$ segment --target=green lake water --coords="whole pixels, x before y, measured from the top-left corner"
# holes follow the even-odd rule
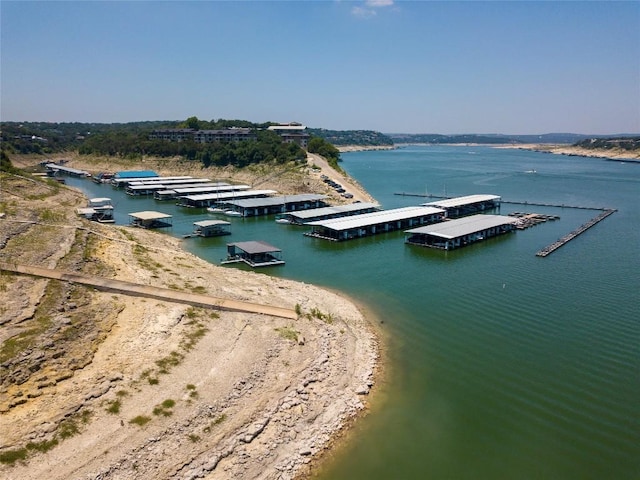
[[[387,209],[433,201],[400,193],[445,195],[496,194],[503,198],[500,214],[520,211],[560,215],[560,219],[450,252],[405,245],[402,231],[341,243],[303,237],[304,227],[276,224],[272,218],[232,219],[232,236],[209,239],[185,238],[184,248],[216,264],[225,256],[227,241],[264,240],[281,248],[287,265],[268,269],[264,273],[321,285],[343,292],[370,308],[388,339],[388,379],[377,391],[372,412],[357,423],[349,441],[330,457],[317,476],[326,479],[640,479],[640,164],[484,147],[412,146],[391,151],[343,153],[342,166]],[[128,224],[128,212],[158,210],[174,215],[174,227],[166,232],[179,237],[192,231],[193,222],[214,216],[147,198],[131,198],[108,186],[77,179],[68,180],[91,196],[107,196],[115,200],[118,224]],[[571,206],[616,208],[617,212],[546,258],[535,257],[536,252],[600,213],[596,210],[567,208]],[[508,201],[561,205],[565,208],[512,204]]]

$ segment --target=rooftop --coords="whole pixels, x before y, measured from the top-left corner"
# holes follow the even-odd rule
[[[443,208],[449,208],[462,206],[476,203],[500,200],[501,196],[482,194],[477,194],[475,195],[470,195],[461,197],[457,197],[448,199],[439,200],[422,204],[422,205],[427,206],[435,206]]]
[[[237,242],[228,244],[228,246],[235,246],[248,254],[255,254],[266,253],[281,252],[280,249],[267,243],[263,241],[247,241],[243,242]]]
[[[474,233],[494,227],[507,224],[513,224],[517,223],[517,219],[507,216],[478,214],[444,222],[416,228],[405,231],[405,233],[414,233],[430,235],[448,239],[451,239]]]
[[[305,224],[311,226],[322,226],[333,230],[342,231],[372,225],[429,215],[440,213],[445,213],[442,209],[424,206],[414,206],[389,210],[385,210],[364,214],[312,222]]]

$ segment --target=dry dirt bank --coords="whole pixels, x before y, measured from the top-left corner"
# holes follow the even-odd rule
[[[10,479],[65,479],[292,478],[305,474],[313,459],[329,446],[334,435],[367,407],[367,398],[377,366],[378,344],[370,324],[358,308],[344,297],[317,287],[210,264],[182,250],[180,240],[159,233],[85,222],[72,212],[86,201],[76,192],[56,184],[6,176],[0,177],[0,249],[1,261],[57,268],[127,281],[294,309],[301,313],[295,321],[265,315],[214,311],[166,302],[101,292],[81,285],[3,273],[0,277],[0,342],[0,477]],[[263,179],[265,188],[283,190],[315,182],[313,176],[275,171],[243,174]],[[113,170],[114,162],[96,163],[96,170]],[[244,175],[234,171],[233,181]]]
[[[588,149],[571,145],[557,145],[535,144],[526,144],[524,145],[509,145],[499,146],[495,148],[510,148],[537,151],[547,153],[575,156],[580,156],[619,160],[627,160],[640,161],[640,151],[636,150],[626,150],[618,148],[606,149]]]

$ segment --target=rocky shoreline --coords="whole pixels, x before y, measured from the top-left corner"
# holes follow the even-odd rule
[[[116,279],[295,309],[299,320],[236,312],[216,311],[104,292],[79,285],[3,273],[0,297],[9,308],[0,314],[3,331],[2,384],[0,388],[0,477],[10,479],[141,479],[248,478],[283,479],[304,478],[343,428],[368,409],[370,390],[379,377],[380,348],[372,320],[344,296],[306,284],[213,265],[182,250],[181,240],[154,232],[95,224],[78,218],[72,210],[85,201],[79,194],[63,187],[55,192],[42,183],[18,177],[2,177],[4,194],[14,206],[2,220],[2,261],[61,268]],[[37,331],[31,343],[7,358],[6,341]],[[37,207],[24,195],[39,195]],[[294,175],[290,184],[296,186],[301,179]],[[76,163],[77,168],[101,166]]]

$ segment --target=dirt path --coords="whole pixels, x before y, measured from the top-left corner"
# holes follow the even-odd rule
[[[86,275],[55,269],[47,269],[33,266],[0,264],[0,270],[30,275],[69,282],[73,282],[92,286],[99,289],[129,295],[164,300],[177,303],[183,303],[197,307],[210,308],[216,309],[268,315],[296,320],[298,316],[294,310],[272,306],[256,304],[178,291],[117,280]]]

